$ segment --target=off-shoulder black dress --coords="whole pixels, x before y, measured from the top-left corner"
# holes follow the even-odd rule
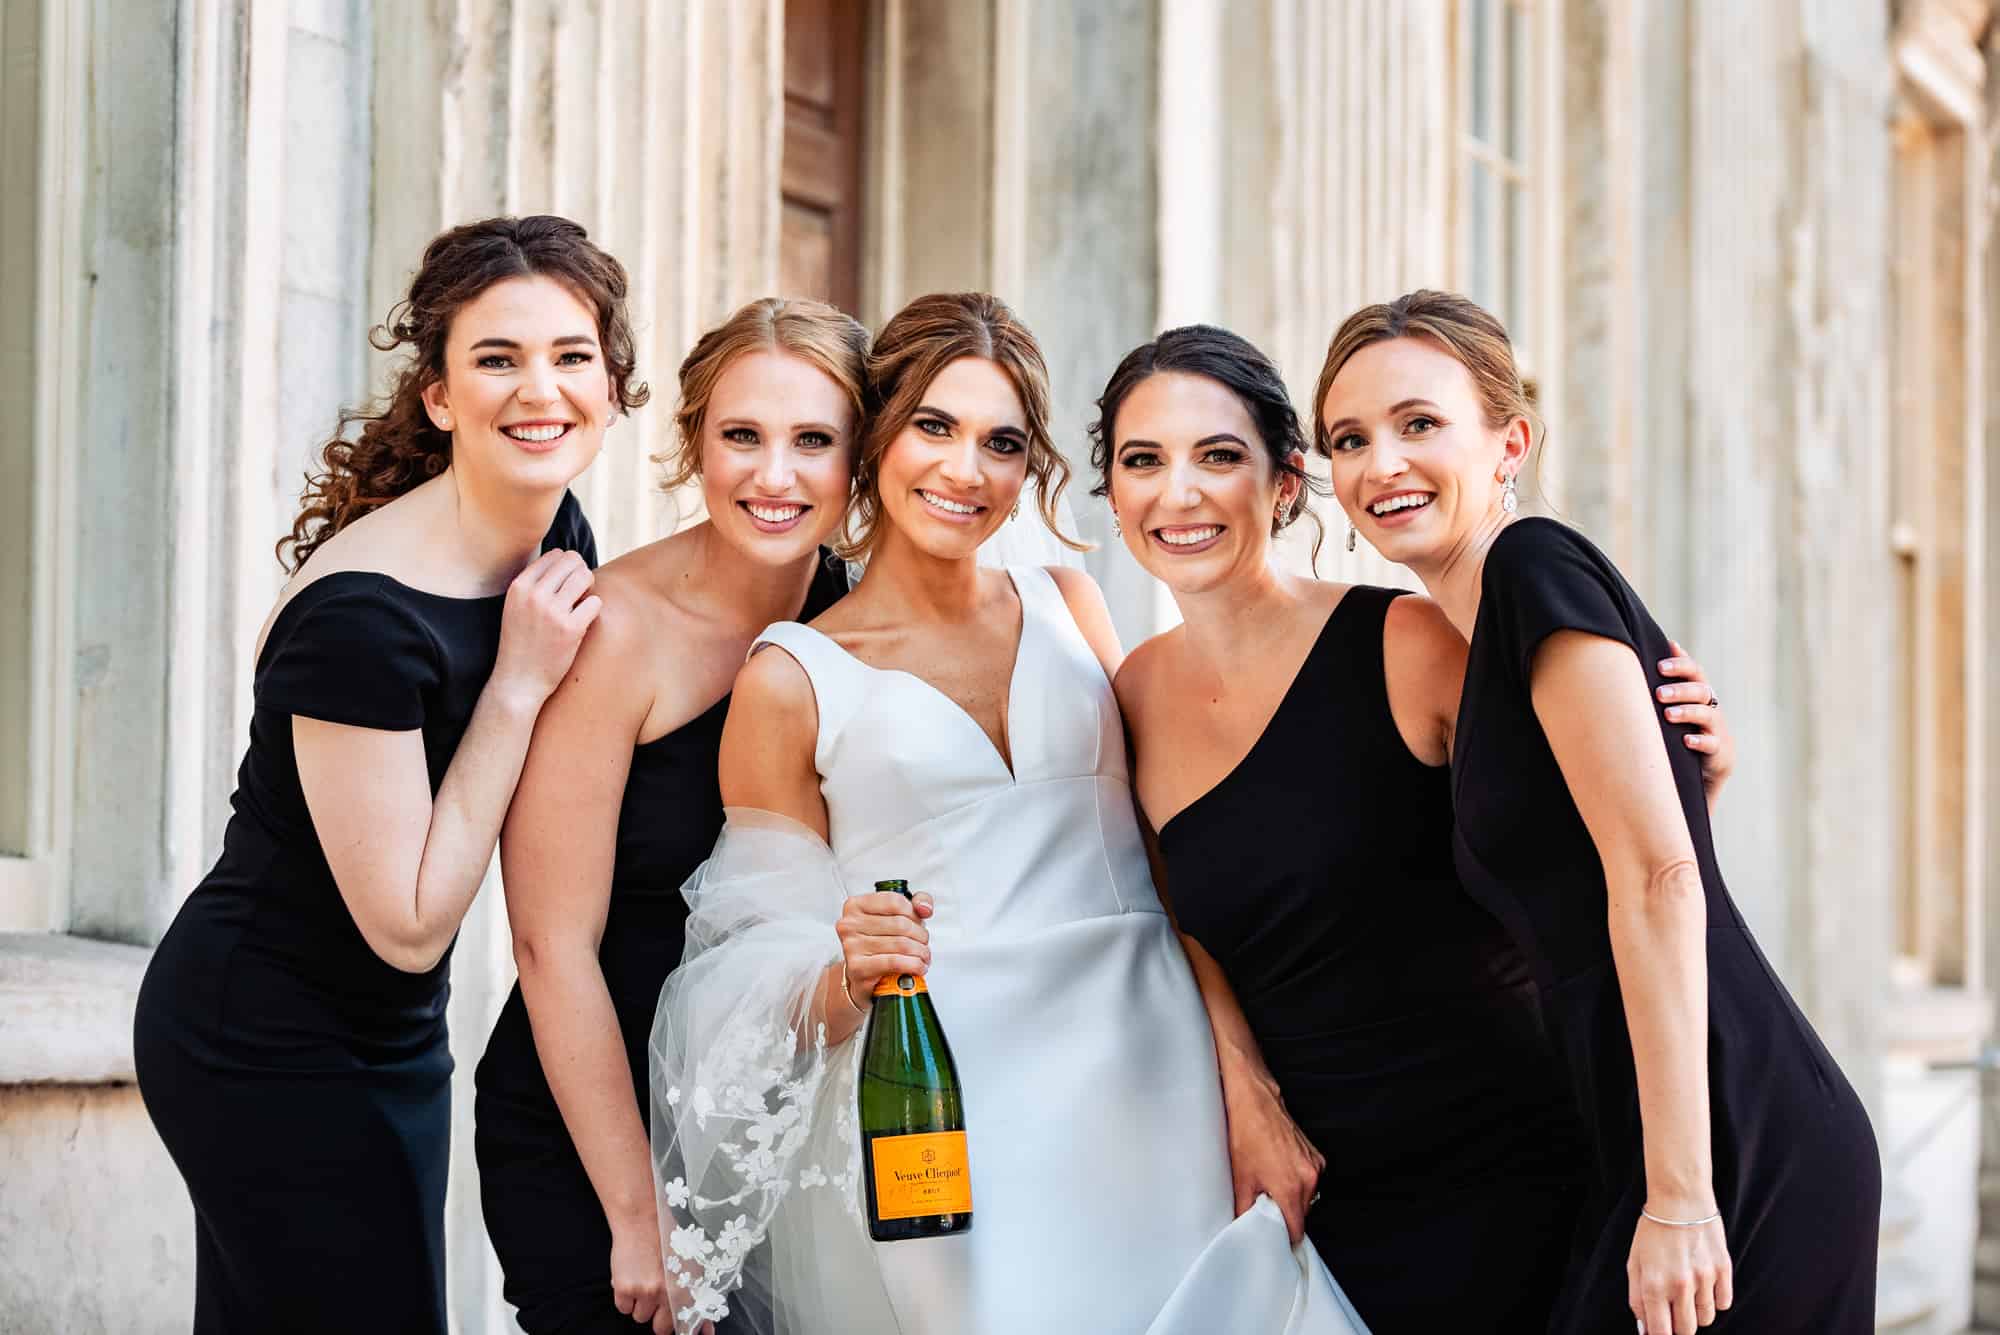
[[[1566,1088],[1587,1132],[1592,1184],[1551,1331],[1582,1334],[1631,1329],[1625,1265],[1645,1192],[1640,1115],[1632,1053],[1607,926],[1607,892],[1600,856],[1570,795],[1530,699],[1530,676],[1537,647],[1557,630],[1577,630],[1630,646],[1654,689],[1670,643],[1615,566],[1581,535],[1555,521],[1516,520],[1497,536],[1486,559],[1453,760],[1459,869],[1469,890],[1506,922],[1530,955],[1557,1044]],[[1734,1265],[1734,1305],[1711,1329],[1773,1335],[1856,1335],[1873,1329],[1880,1186],[1880,1154],[1861,1102],[1753,941],[1717,867],[1698,757],[1680,741],[1689,729],[1661,719],[1661,736],[1695,852],[1707,904],[1708,1044],[1714,1185]]]
[[[421,729],[432,791],[436,793],[495,663],[505,596],[463,599],[422,592],[379,572],[331,572],[302,587],[275,615],[256,667],[250,733],[219,861],[188,899],[152,957],[139,995],[134,1034],[138,1083],[149,1114],[187,1183],[196,1213],[196,1332],[446,1332],[444,1215],[449,1146],[451,1060],[445,1018],[450,953],[425,973],[403,973],[368,947],[337,888],[303,796],[293,745],[293,716],[393,731]],[[574,497],[566,495],[545,545],[577,550],[594,564],[596,546]]]
[[[505,1003],[475,1074],[475,1147],[487,1230],[503,1269],[503,1296],[516,1307],[520,1326],[529,1333],[631,1332],[639,1328],[613,1305],[610,1277],[611,1230],[545,1077],[518,983]],[[618,819],[610,899],[599,958],[618,1019],[641,1115],[649,1121],[648,1040],[661,986],[682,957],[688,908],[680,887],[713,849],[724,820],[717,770],[721,734],[730,698],[726,695],[694,720],[635,749]],[[823,552],[798,620],[810,621],[847,591],[847,571]]]
[[[1466,894],[1453,869],[1448,773],[1413,756],[1391,716],[1384,667],[1384,622],[1397,591],[1357,585],[1343,595],[1270,722],[1236,769],[1159,831],[1168,893],[1179,923],[1224,967],[1291,1114],[1328,1161],[1306,1231],[1374,1335],[1467,1331],[1541,1335],[1555,1299],[1582,1190],[1581,1140],[1555,1074],[1528,964],[1497,921]]]

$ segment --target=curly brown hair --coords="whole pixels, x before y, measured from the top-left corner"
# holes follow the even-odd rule
[[[1008,377],[1021,401],[1028,434],[1027,464],[1042,519],[1057,540],[1075,551],[1089,550],[1089,546],[1061,532],[1056,507],[1072,470],[1053,440],[1050,426],[1051,395],[1045,359],[1033,335],[1002,300],[986,292],[923,295],[906,305],[880,330],[869,358],[867,424],[856,468],[855,494],[844,536],[833,547],[843,558],[855,561],[873,548],[881,515],[880,464],[890,445],[912,420],[933,380],[952,362],[968,356],[992,361]]]
[[[446,342],[456,313],[495,284],[513,278],[544,276],[562,283],[594,310],[615,405],[626,412],[647,403],[650,388],[636,381],[634,338],[626,305],[628,282],[623,266],[590,240],[583,226],[557,215],[490,218],[454,227],[431,240],[405,299],[369,335],[370,344],[383,353],[408,345],[412,351],[383,398],[365,407],[342,409],[333,437],[321,448],[319,471],[308,471],[299,511],[290,533],[276,543],[277,558],[288,573],[295,573],[322,543],[362,515],[443,472],[451,460],[451,436],[431,423],[423,399],[424,391],[443,377]],[[349,429],[358,423],[361,431],[350,440]]]

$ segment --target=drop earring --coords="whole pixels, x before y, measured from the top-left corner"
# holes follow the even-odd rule
[[[1356,550],[1357,540],[1357,530],[1355,526],[1350,523],[1345,546],[1347,551],[1351,553]]]
[[[1503,487],[1501,497],[1501,508],[1504,514],[1513,515],[1518,511],[1519,505],[1515,476],[1510,473],[1503,477]]]
[[[1122,527],[1118,516],[1115,510],[1111,513],[1111,525],[1115,535],[1122,537]]]
[[[1017,498],[1010,511],[1010,519],[1018,519],[1020,514],[1020,503]]]

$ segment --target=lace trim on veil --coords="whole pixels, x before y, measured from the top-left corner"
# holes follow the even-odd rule
[[[856,1043],[830,1048],[811,1007],[822,971],[839,957],[833,927],[846,895],[831,848],[813,830],[774,812],[731,807],[714,851],[682,888],[690,909],[684,960],[663,986],[650,1041],[653,1166],[666,1269],[690,1295],[673,1313],[677,1332],[733,1316],[732,1331],[777,1332],[898,1329],[867,1238],[860,1196],[861,1155],[855,1115]]]

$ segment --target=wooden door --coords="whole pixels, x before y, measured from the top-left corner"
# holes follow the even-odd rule
[[[780,277],[783,295],[818,297],[851,312],[858,310],[860,287],[861,157],[863,117],[863,54],[867,0],[785,0],[785,90]]]

